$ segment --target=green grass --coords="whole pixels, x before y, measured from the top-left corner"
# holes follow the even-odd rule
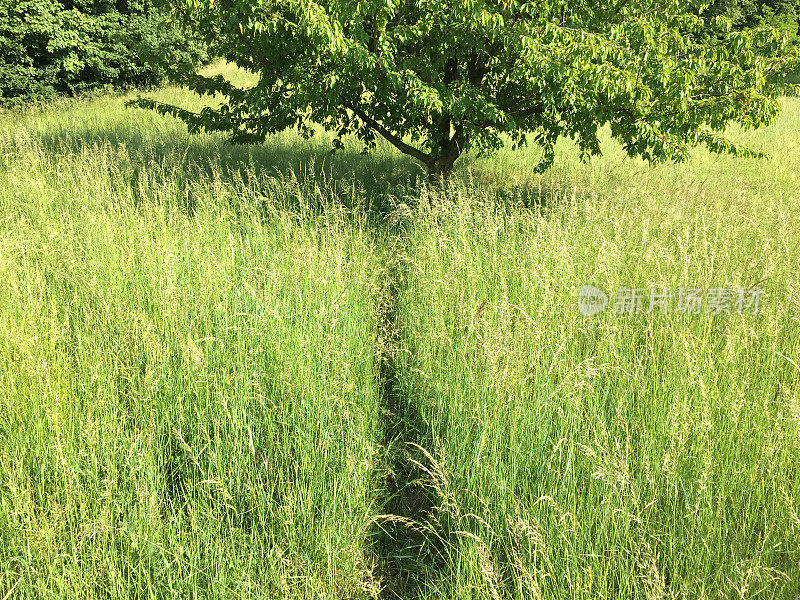
[[[377,255],[363,213],[345,212],[331,202],[312,211],[298,197],[305,189],[289,178],[270,180],[268,194],[206,174],[169,151],[143,159],[150,148],[144,140],[138,154],[121,143],[65,140],[55,152],[34,136],[40,131],[13,127],[4,138],[0,203],[0,504],[0,597],[14,587],[14,597],[348,597],[366,583],[365,540],[376,497],[380,420],[373,351],[376,334]],[[75,107],[79,111],[101,110],[104,124],[134,116],[110,100]],[[71,109],[61,113],[66,128],[74,117]],[[78,137],[93,126],[84,122],[76,128]]]
[[[284,133],[257,147],[229,147],[214,135],[189,136],[179,122],[124,106],[125,97],[108,97],[0,114],[0,600],[8,598],[688,598],[795,598],[800,596],[800,391],[800,98],[785,98],[785,113],[771,129],[729,135],[773,154],[771,161],[741,160],[698,152],[688,164],[648,167],[606,141],[604,156],[582,164],[570,142],[560,143],[554,169],[536,176],[537,149],[501,152],[494,160],[467,157],[447,194],[426,190],[420,168],[384,145],[365,159],[354,144],[330,157],[325,134],[306,141]],[[579,315],[575,295],[582,284],[595,284],[613,296],[621,287],[762,287],[759,315]],[[157,96],[196,109],[201,100],[172,87]]]
[[[731,205],[694,206],[687,201],[635,198],[573,200],[541,213],[464,200],[424,205],[408,218],[406,270],[401,300],[403,389],[420,412],[425,437],[417,441],[428,453],[411,452],[424,466],[421,474],[437,495],[427,527],[442,543],[443,564],[434,575],[425,573],[426,597],[662,598],[737,597],[747,588],[751,597],[797,597],[800,536],[796,466],[800,457],[798,382],[798,294],[797,221],[771,200],[763,200],[758,222],[731,224]],[[585,282],[610,291],[625,287],[754,286],[764,275],[766,300],[759,315],[578,315],[574,292]]]

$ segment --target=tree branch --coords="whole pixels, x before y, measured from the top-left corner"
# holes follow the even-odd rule
[[[418,149],[403,142],[399,136],[393,134],[385,127],[377,121],[369,116],[355,104],[347,102],[343,102],[344,106],[349,109],[366,124],[380,134],[400,151],[421,161],[426,164],[430,163],[431,157]]]

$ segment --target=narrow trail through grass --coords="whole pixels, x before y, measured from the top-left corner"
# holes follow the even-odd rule
[[[391,214],[387,220],[387,236],[383,242],[385,259],[379,298],[376,349],[378,388],[382,404],[384,464],[385,473],[383,497],[379,502],[383,514],[374,517],[374,538],[373,547],[378,559],[378,578],[382,583],[379,595],[380,600],[391,600],[417,597],[426,589],[426,580],[430,572],[441,566],[442,550],[438,539],[429,535],[422,525],[435,509],[436,495],[424,484],[425,474],[420,463],[413,458],[421,446],[430,436],[418,407],[398,377],[398,353],[409,351],[402,344],[398,297],[403,293],[405,275],[403,259],[405,240],[403,232],[392,226]]]

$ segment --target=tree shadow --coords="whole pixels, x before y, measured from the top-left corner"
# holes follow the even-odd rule
[[[188,134],[184,128],[172,129],[162,138],[148,129],[147,123],[136,126],[120,121],[101,125],[61,127],[35,133],[34,137],[48,155],[80,154],[88,149],[103,147],[126,163],[115,165],[121,180],[114,183],[115,187],[131,186],[135,200],[137,195],[136,182],[145,174],[159,173],[181,192],[195,184],[213,182],[249,192],[266,199],[276,180],[295,181],[299,193],[294,206],[290,198],[283,198],[282,206],[290,211],[294,209],[321,213],[332,200],[348,208],[365,210],[369,217],[382,218],[393,208],[392,198],[418,188],[426,178],[422,166],[412,159],[381,145],[366,157],[354,143],[332,154],[329,139],[322,135],[305,140],[290,132],[272,135],[259,145],[229,145],[220,134]],[[183,193],[186,199],[182,207],[191,215],[197,210],[191,194]]]
[[[117,165],[119,178],[113,186],[130,188],[135,200],[141,200],[136,181],[149,171],[158,171],[163,180],[167,177],[185,199],[182,207],[191,215],[198,210],[191,193],[186,192],[193,184],[214,182],[247,190],[257,197],[268,198],[274,180],[294,180],[301,192],[293,203],[291,198],[284,198],[282,206],[289,210],[305,210],[320,214],[332,199],[347,208],[364,210],[374,226],[382,226],[387,214],[395,208],[397,198],[414,199],[428,180],[424,166],[383,142],[365,155],[356,140],[348,140],[343,150],[331,153],[331,137],[323,132],[309,139],[300,138],[293,130],[273,135],[258,145],[229,145],[220,134],[189,134],[183,124],[160,121],[146,116],[140,119],[122,118],[76,125],[72,122],[33,134],[46,153],[53,155],[79,154],[91,148],[107,147],[125,163]],[[540,179],[506,182],[486,167],[477,165],[470,156],[463,156],[451,183],[500,206],[510,208],[544,209],[556,199],[566,197],[570,183]]]

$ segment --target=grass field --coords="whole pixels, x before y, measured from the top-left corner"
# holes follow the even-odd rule
[[[306,141],[286,132],[257,147],[230,147],[215,135],[189,136],[180,122],[124,106],[125,97],[102,97],[0,115],[0,600],[15,598],[643,598],[800,598],[800,249],[800,98],[786,98],[780,122],[759,132],[731,131],[731,138],[771,152],[768,162],[697,153],[688,164],[648,167],[606,142],[604,156],[583,164],[569,142],[561,143],[553,169],[535,176],[536,148],[502,152],[494,159],[467,157],[448,192],[427,189],[421,169],[386,146],[363,158],[354,144],[331,157],[324,134]],[[617,314],[611,309],[589,318],[578,313],[577,292],[588,283],[611,295],[624,288],[757,288],[763,290],[758,314]],[[178,89],[164,89],[157,97],[195,108],[201,101]]]

